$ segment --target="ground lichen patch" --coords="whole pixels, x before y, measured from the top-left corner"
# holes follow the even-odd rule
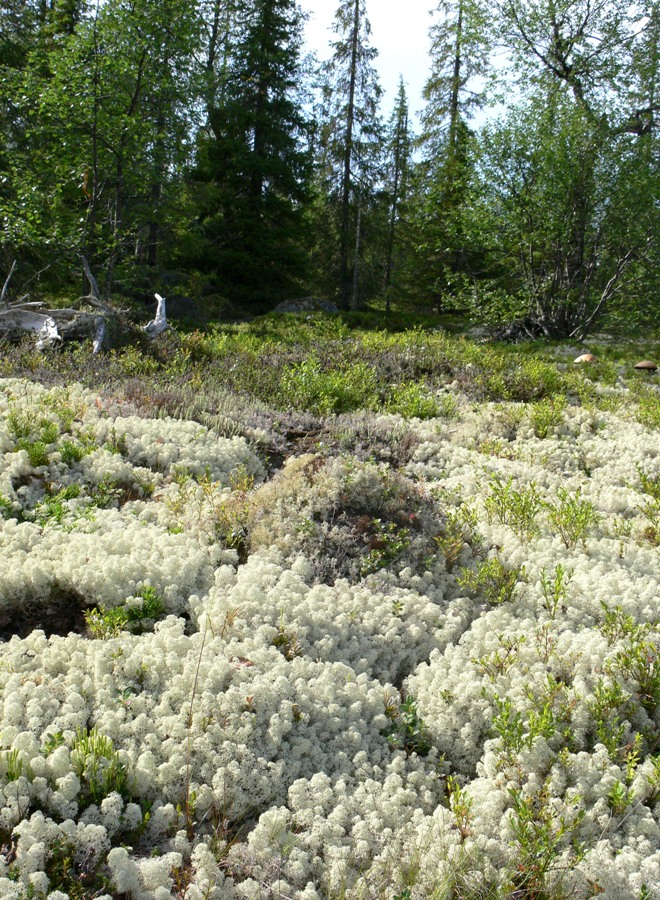
[[[422,419],[358,413],[329,417],[320,433],[334,444],[302,442],[288,455],[280,441],[277,471],[269,470],[267,415],[261,410],[259,430],[235,424],[223,435],[186,418],[145,418],[107,392],[6,379],[0,383],[0,792],[0,896],[7,898],[130,898],[134,900],[264,898],[591,898],[643,900],[660,895],[660,431],[633,406],[625,385],[610,389],[624,402],[600,406],[566,402],[478,402],[452,387],[452,415]]]

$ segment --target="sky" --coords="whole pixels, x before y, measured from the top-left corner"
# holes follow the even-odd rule
[[[410,112],[413,116],[421,110],[423,104],[421,92],[429,71],[428,51],[429,45],[428,31],[432,20],[430,12],[438,6],[435,0],[366,0],[367,17],[372,26],[371,45],[380,51],[375,63],[384,93],[381,109],[387,119],[392,108],[398,87],[399,75],[403,75],[408,97]],[[321,60],[330,56],[329,42],[335,38],[330,28],[341,0],[300,0],[300,6],[311,14],[305,32],[309,48],[316,51]]]

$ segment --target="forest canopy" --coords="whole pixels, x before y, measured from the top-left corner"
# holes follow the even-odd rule
[[[0,276],[3,282],[16,259],[13,292],[71,295],[80,290],[81,256],[88,260],[105,297],[148,298],[157,290],[193,302],[206,319],[268,311],[282,300],[313,295],[334,301],[345,310],[367,305],[459,311],[487,324],[516,322],[529,335],[582,337],[602,321],[637,326],[657,319],[660,174],[658,154],[660,3],[566,0],[430,0],[429,66],[419,128],[413,133],[404,73],[391,109],[383,108],[366,0],[338,0],[329,59],[321,64],[309,54],[303,40],[304,13],[294,0],[7,0],[0,9]]]

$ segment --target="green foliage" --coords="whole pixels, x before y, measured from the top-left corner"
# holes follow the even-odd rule
[[[388,204],[388,217],[387,238],[385,246],[385,264],[384,289],[386,312],[390,313],[393,293],[399,301],[409,288],[406,284],[406,272],[412,235],[409,222],[413,172],[412,147],[413,137],[409,121],[409,106],[403,76],[400,76],[398,92],[387,128],[385,139],[385,186]]]
[[[468,503],[461,503],[456,509],[447,511],[446,515],[443,532],[434,539],[443,554],[448,572],[452,571],[465,544],[476,546],[480,543],[476,530],[478,519],[476,511]]]
[[[626,196],[626,184],[633,195],[653,178],[645,162],[642,144],[608,133],[590,112],[567,90],[547,81],[532,91],[500,121],[483,129],[480,180],[482,195],[479,212],[474,218],[477,234],[486,243],[489,234],[499,233],[498,250],[489,255],[490,271],[484,291],[502,290],[506,301],[511,293],[525,298],[526,309],[520,314],[529,332],[551,336],[584,336],[626,289],[636,291],[637,261],[648,257],[648,239],[657,213],[641,194],[638,205]],[[510,320],[512,311],[502,308],[502,318]]]
[[[16,449],[27,451],[30,461],[30,465],[35,468],[48,465],[50,459],[49,450],[58,440],[60,433],[59,425],[50,419],[38,416],[35,409],[35,415],[17,411],[12,405],[7,416],[7,424],[9,432],[16,440]]]
[[[118,270],[125,279],[134,279],[135,265],[154,265],[156,249],[145,238],[160,244],[175,193],[172,186],[185,154],[190,117],[187,80],[198,22],[194,10],[166,0],[155,9],[145,0],[125,6],[115,1],[79,12],[63,30],[50,32],[50,24],[37,30],[38,38],[27,47],[21,66],[9,72],[9,92],[16,100],[12,116],[0,123],[11,132],[12,154],[0,160],[5,185],[0,200],[8,244],[28,256],[33,267],[45,262],[51,282],[70,279],[73,273],[61,264],[75,264],[75,254],[86,253],[96,270],[103,272],[108,293]],[[39,17],[42,23],[59,13],[61,3]],[[48,248],[59,246],[59,264]]]
[[[618,606],[613,609],[608,608],[606,604],[602,602],[604,617],[598,628],[607,639],[610,646],[620,639],[624,637],[633,642],[644,639],[652,626],[645,624],[638,624],[633,617],[624,613],[622,608]]]
[[[68,896],[72,900],[88,900],[91,896],[103,894],[111,887],[102,871],[99,871],[101,860],[95,860],[96,865],[81,863],[75,844],[68,842],[64,837],[56,841],[49,849],[45,870],[49,880],[49,887],[53,892],[60,891]]]
[[[535,484],[519,488],[514,486],[513,478],[509,477],[505,483],[499,475],[493,475],[490,484],[490,492],[484,501],[485,511],[489,522],[496,521],[502,524],[509,525],[520,539],[526,541],[534,537],[539,531],[536,518],[542,507],[542,501]]]
[[[127,800],[131,795],[131,782],[126,764],[121,760],[119,752],[115,750],[111,739],[94,728],[90,729],[78,729],[71,747],[71,761],[73,770],[81,782],[81,792],[79,796],[79,805],[83,808],[93,803],[97,805],[111,793],[116,792]]]
[[[503,752],[518,752],[525,744],[525,725],[523,717],[519,711],[514,709],[513,704],[510,698],[501,698],[496,696],[495,701],[499,711],[493,718],[493,730],[499,736]]]
[[[302,14],[293,0],[255,0],[248,6],[238,4],[222,13],[228,18],[221,67],[216,74],[217,87],[205,96],[208,128],[198,132],[196,165],[191,178],[198,221],[189,223],[189,233],[193,238],[189,254],[183,257],[184,265],[211,276],[228,302],[264,312],[277,302],[298,295],[306,267],[303,207],[308,202],[309,158],[306,148],[308,126],[303,111],[301,91],[304,74],[301,62]]]
[[[635,685],[637,697],[649,717],[653,720],[660,705],[660,654],[657,634],[650,634],[648,638],[640,638],[639,632],[626,640],[622,649],[618,651],[615,657],[608,665],[608,669],[613,675],[622,677]]]
[[[641,504],[641,511],[647,519],[649,523],[643,530],[643,538],[649,543],[654,546],[660,546],[660,500],[650,497]]]
[[[518,753],[524,749],[531,749],[539,736],[549,740],[556,732],[558,724],[554,704],[555,698],[552,692],[541,698],[535,698],[535,708],[529,710],[526,716],[517,710],[509,697],[502,698],[496,695],[494,699],[498,712],[493,718],[493,730],[499,736],[501,749],[504,754],[508,756]]]
[[[378,192],[383,138],[379,110],[381,91],[373,62],[378,50],[370,46],[370,29],[364,0],[341,0],[336,12],[333,27],[336,37],[332,45],[333,55],[323,67],[320,99],[315,203],[311,211],[314,228],[313,260],[320,276],[318,280],[325,293],[338,297],[341,309],[358,309],[365,293],[364,282],[379,267],[378,294],[383,288],[382,269],[383,236],[387,231],[387,206]],[[371,256],[372,248],[377,249],[375,259]]]
[[[556,565],[554,573],[552,577],[548,575],[545,567],[541,569],[540,580],[544,601],[544,606],[550,615],[551,619],[555,619],[558,611],[564,611],[567,605],[568,591],[572,575],[572,570],[566,570],[563,565],[560,563]]]
[[[311,355],[302,362],[283,371],[280,382],[280,394],[284,400],[295,408],[308,410],[324,415],[374,407],[378,397],[376,376],[373,368],[366,363],[358,362],[341,369],[325,369],[316,356]]]
[[[541,400],[531,404],[529,414],[530,420],[536,437],[543,439],[547,438],[551,432],[562,424],[566,403],[564,397],[553,396],[552,397]]]
[[[60,730],[53,733],[48,732],[43,742],[41,749],[42,754],[47,757],[56,749],[65,743],[64,733]]]
[[[11,405],[6,420],[8,429],[10,434],[19,440],[26,439],[32,434],[33,426],[33,419],[26,413],[22,412],[13,405]]]
[[[144,630],[145,622],[160,618],[165,609],[165,605],[163,599],[151,585],[145,585],[138,592],[133,602],[107,609],[101,608],[94,608],[84,611],[86,625],[92,637],[105,640],[116,637],[123,631],[128,630],[139,634]]]
[[[81,488],[79,484],[75,483],[62,489],[52,496],[36,505],[35,510],[35,520],[43,524],[61,524],[65,517],[70,511],[69,507],[66,505],[68,501],[78,498],[81,493]]]
[[[362,563],[361,570],[363,575],[375,572],[386,566],[403,554],[410,544],[409,528],[400,526],[393,522],[383,522],[380,518],[371,519],[371,526],[370,551]]]
[[[566,488],[560,487],[555,498],[544,503],[549,522],[553,529],[558,533],[567,549],[573,549],[580,543],[585,543],[590,530],[599,523],[600,517],[592,503],[581,498],[581,489],[571,492]]]
[[[241,465],[229,475],[229,486],[231,491],[228,495],[223,485],[213,480],[208,473],[193,479],[185,469],[173,467],[173,479],[179,488],[179,492],[166,500],[169,511],[177,518],[187,515],[195,514],[207,520],[205,528],[209,534],[209,541],[218,540],[229,548],[237,551],[241,562],[246,561],[250,543],[250,523],[252,512],[252,501],[251,492],[254,486],[254,478]]]
[[[457,778],[450,775],[447,779],[447,786],[449,807],[454,817],[456,826],[460,834],[461,840],[465,840],[471,833],[471,828],[473,800],[461,786]]]
[[[15,515],[13,503],[6,497],[0,493],[0,517],[3,519],[7,519],[11,518]]]
[[[636,420],[646,427],[654,429],[660,428],[660,397],[655,393],[647,389],[637,391],[637,405],[635,409],[635,416]]]
[[[457,404],[455,399],[452,395],[446,394],[439,396],[431,394],[426,387],[416,382],[407,382],[392,390],[390,397],[387,402],[388,411],[400,414],[408,418],[416,418],[425,419],[437,417],[450,418],[456,415]]]
[[[27,451],[29,457],[30,465],[35,468],[49,465],[49,458],[48,445],[40,440],[33,441],[28,439],[20,439],[17,444],[17,448],[23,450]]]
[[[626,748],[653,745],[655,740],[654,736],[643,732],[634,734],[631,739],[627,732],[626,721],[636,721],[635,708],[641,706],[649,718],[654,718],[660,705],[660,657],[657,634],[657,622],[639,623],[619,607],[612,609],[603,604],[604,617],[598,628],[607,639],[610,646],[617,649],[604,666],[605,677],[601,678],[594,690],[594,698],[591,705],[596,738],[605,745],[612,756],[630,764],[630,756]]]
[[[622,816],[632,804],[634,800],[634,793],[631,789],[626,787],[622,782],[617,780],[612,786],[608,794],[608,804],[614,815]]]
[[[442,304],[446,308],[455,308],[461,304],[463,293],[473,267],[480,264],[480,249],[469,238],[469,222],[474,213],[472,193],[474,175],[477,164],[476,143],[468,122],[485,101],[484,85],[490,68],[488,50],[491,37],[489,8],[480,0],[464,0],[459,4],[442,1],[435,5],[435,18],[430,30],[430,73],[424,87],[426,105],[421,114],[422,131],[418,140],[422,158],[416,169],[415,192],[410,202],[414,233],[415,258],[411,265],[417,293]]]
[[[72,440],[68,439],[62,441],[58,448],[63,462],[69,466],[80,461],[87,455],[92,452],[92,447],[84,444],[77,440]]]
[[[432,745],[426,726],[417,711],[416,701],[411,696],[407,696],[399,704],[390,697],[386,702],[386,714],[391,721],[390,725],[381,732],[392,749],[405,751],[406,755],[409,756],[414,753],[422,757],[428,755]]]
[[[7,782],[13,782],[24,776],[31,780],[34,776],[30,766],[25,764],[23,760],[21,751],[15,748],[4,752],[4,760],[6,768],[6,778]]]
[[[593,727],[596,740],[604,745],[612,757],[616,758],[624,740],[626,729],[622,716],[627,705],[629,696],[623,689],[619,682],[601,679],[595,686],[593,699],[590,706],[590,712],[593,717]]]
[[[154,375],[160,368],[158,361],[148,354],[143,352],[142,348],[134,346],[128,346],[120,350],[111,350],[109,356],[112,367],[114,368],[118,375],[133,377]]]
[[[496,636],[500,647],[495,652],[470,660],[478,666],[479,670],[494,680],[500,675],[505,674],[517,663],[521,648],[525,641],[525,636],[510,638],[500,634]]]
[[[649,495],[654,501],[660,501],[660,476],[651,476],[644,472],[640,466],[637,467],[641,489],[644,493]]]
[[[514,854],[515,868],[511,874],[509,889],[517,896],[530,899],[550,897],[547,876],[555,873],[560,864],[559,859],[568,849],[570,861],[562,862],[562,866],[569,869],[585,855],[586,847],[579,837],[580,824],[585,815],[583,809],[571,818],[568,813],[559,814],[553,803],[550,788],[547,784],[534,793],[515,788],[509,788],[513,814],[508,820],[515,848]]]
[[[459,585],[477,594],[482,594],[489,603],[496,605],[511,601],[515,596],[517,584],[525,577],[525,566],[508,569],[496,555],[476,564],[476,569],[463,568],[458,578]]]
[[[128,622],[128,616],[126,610],[122,607],[115,607],[110,609],[94,608],[90,610],[86,610],[84,615],[86,625],[93,638],[106,639],[116,637],[125,629]]]
[[[302,655],[303,651],[295,631],[286,627],[283,621],[281,621],[272,640],[272,645],[278,649],[287,660],[291,660]]]

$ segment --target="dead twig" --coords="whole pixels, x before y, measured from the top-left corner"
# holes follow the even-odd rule
[[[91,294],[94,300],[101,302],[100,294],[98,285],[85,256],[81,254],[81,258],[84,270],[91,289]]]
[[[0,305],[5,304],[5,299],[10,281],[15,270],[17,262],[14,260],[8,275],[4,283],[0,297]]]

